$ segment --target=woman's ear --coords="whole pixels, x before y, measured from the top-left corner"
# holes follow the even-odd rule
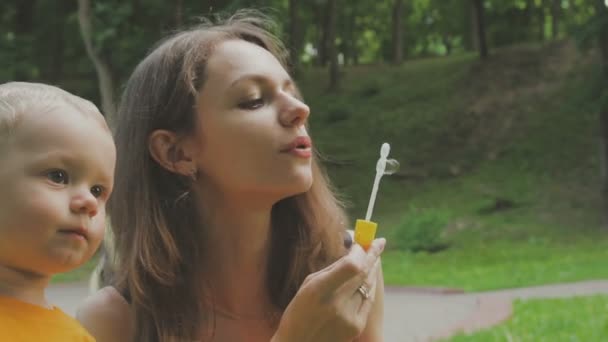
[[[197,169],[195,158],[195,152],[192,144],[189,144],[187,138],[178,138],[174,132],[160,129],[152,132],[148,139],[148,149],[153,159],[164,168],[171,172],[187,176],[192,176]]]

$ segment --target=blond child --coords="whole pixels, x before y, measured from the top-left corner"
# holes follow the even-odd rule
[[[13,82],[0,85],[0,341],[95,341],[78,322],[47,302],[44,292],[52,276],[81,266],[95,253],[103,237],[105,222],[105,204],[112,190],[116,152],[112,137],[103,117],[92,103],[53,86],[32,83]]]

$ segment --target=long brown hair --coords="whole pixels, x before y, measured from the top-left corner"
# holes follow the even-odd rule
[[[181,196],[189,190],[190,182],[184,177],[166,170],[153,160],[148,149],[148,136],[156,129],[166,129],[181,135],[192,134],[195,121],[195,98],[206,79],[205,68],[214,46],[225,40],[240,39],[256,44],[268,50],[285,66],[287,54],[280,42],[266,29],[270,22],[263,16],[242,11],[218,24],[207,23],[176,34],[161,42],[136,68],[127,83],[114,127],[118,154],[115,189],[108,208],[115,240],[117,256],[114,285],[121,291],[129,294],[134,317],[135,341],[144,341],[200,340],[206,322],[212,322],[213,311],[203,299],[204,279],[199,275],[204,273],[200,265],[204,235],[194,201],[194,196]],[[307,275],[326,266],[344,254],[343,237],[345,226],[345,215],[315,157],[313,161],[313,186],[305,193],[282,200],[273,206],[271,220],[271,248],[269,261],[268,290],[274,305],[282,309],[287,306]]]

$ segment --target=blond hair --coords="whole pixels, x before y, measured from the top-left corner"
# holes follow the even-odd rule
[[[66,104],[75,108],[78,112],[87,113],[92,113],[101,115],[97,107],[91,102],[68,92],[55,86],[40,83],[20,82],[9,82],[0,85],[0,148],[7,145],[19,125],[24,113],[34,110],[43,111],[50,109],[53,105],[62,104]]]

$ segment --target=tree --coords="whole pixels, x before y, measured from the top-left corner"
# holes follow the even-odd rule
[[[66,2],[61,1],[52,3],[54,15],[49,20],[52,26],[52,28],[49,33],[50,37],[49,41],[51,46],[48,56],[48,60],[44,78],[47,79],[54,84],[61,80],[63,76],[65,62],[64,57],[66,44],[64,35],[66,26],[64,18],[75,11],[75,3],[71,2],[72,1]]]
[[[554,40],[558,38],[561,12],[561,0],[551,0],[550,7],[552,20],[551,23],[551,38]]]
[[[333,91],[338,89],[339,83],[339,77],[338,54],[336,43],[337,10],[337,0],[328,0],[328,31],[327,35],[328,43],[327,49],[328,47],[329,60],[330,64],[329,71],[330,80],[329,89]]]
[[[16,80],[26,81],[30,79],[30,75],[26,64],[22,61],[28,58],[33,40],[33,29],[35,0],[24,0],[22,1],[17,1],[16,8],[15,23],[14,30],[17,42],[17,47],[18,51],[14,55],[15,59],[13,63],[15,71],[14,76]]]
[[[548,0],[540,0],[540,5],[538,10],[538,14],[539,18],[538,17],[539,33],[539,37],[540,41],[544,41],[545,39],[545,24],[546,16],[545,9],[546,1]]]
[[[477,36],[477,40],[479,51],[479,55],[482,60],[488,58],[488,53],[486,33],[485,20],[485,15],[484,0],[472,0],[473,7],[474,11],[474,16],[476,25]]]
[[[315,11],[318,30],[317,45],[317,50],[318,54],[317,59],[317,64],[321,66],[326,66],[328,61],[329,51],[329,33],[330,29],[329,24],[329,9],[331,5],[329,0],[322,1],[316,1]]]
[[[175,3],[175,28],[179,28],[184,25],[183,24],[183,0],[176,0]]]
[[[110,67],[104,59],[98,54],[93,45],[93,32],[90,0],[78,0],[78,17],[82,39],[84,43],[86,50],[88,56],[93,63],[95,67],[98,79],[99,89],[101,97],[101,103],[102,111],[111,125],[116,113],[114,98],[114,90],[113,79]]]
[[[599,30],[597,35],[600,51],[602,71],[601,83],[602,87],[602,97],[599,115],[601,146],[601,167],[602,185],[601,189],[604,202],[604,213],[608,216],[608,10],[603,0],[595,0],[596,22],[599,26]]]
[[[393,60],[393,64],[401,64],[403,59],[403,13],[404,7],[403,0],[395,0],[393,7],[392,24],[392,30]]]
[[[300,19],[298,14],[298,10],[299,0],[289,0],[289,37],[290,59],[291,66],[293,71],[297,72],[299,62],[301,34],[300,31]]]

